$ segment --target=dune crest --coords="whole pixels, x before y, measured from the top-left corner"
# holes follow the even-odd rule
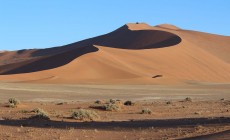
[[[0,81],[23,82],[56,83],[66,83],[87,84],[91,83],[114,84],[122,83],[129,84],[185,84],[191,81],[203,82],[230,83],[230,56],[228,55],[230,51],[229,42],[230,44],[230,37],[226,37],[222,36],[192,31],[183,30],[173,25],[163,24],[155,26],[151,26],[145,23],[129,23],[108,34],[84,40],[64,46],[45,49],[38,49],[14,51],[0,54]]]
[[[129,30],[145,30],[151,28],[151,26],[145,23],[128,23],[124,25],[127,26]]]
[[[180,28],[174,25],[168,24],[162,24],[155,26],[158,27],[172,30],[180,30]]]

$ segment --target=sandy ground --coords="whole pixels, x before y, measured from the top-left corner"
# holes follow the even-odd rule
[[[97,99],[109,99],[113,98],[131,100],[156,100],[160,99],[164,100],[177,99],[183,99],[186,97],[191,97],[196,100],[215,100],[223,98],[230,99],[230,84],[201,83],[192,83],[192,81],[190,85],[178,86],[153,85],[67,85],[57,84],[59,85],[51,84],[37,84],[15,83],[0,83],[0,101],[5,101],[11,97],[14,97],[24,101],[43,101],[47,102],[58,101],[93,101]]]
[[[59,85],[37,84],[1,83],[0,88],[0,139],[62,139],[79,139],[137,139],[137,140],[152,139],[228,139],[230,135],[230,86],[227,84],[198,83],[185,86],[136,85]],[[123,102],[127,100],[135,101],[135,106],[127,106],[121,105],[121,110],[117,111],[106,111],[99,108],[91,108],[95,105],[94,101],[101,100],[107,103],[109,99],[119,99]],[[101,118],[93,121],[82,121],[71,119],[71,112],[78,109],[87,109],[95,111]],[[46,120],[28,119],[35,114],[30,111],[36,108],[40,108],[46,111],[52,120]],[[17,108],[11,108],[7,107],[7,99],[14,97],[21,101]],[[141,110],[147,108],[152,110],[152,114],[141,114]],[[183,100],[187,97],[191,97],[192,102]],[[59,106],[58,103],[64,103]],[[168,100],[171,103],[167,104]]]

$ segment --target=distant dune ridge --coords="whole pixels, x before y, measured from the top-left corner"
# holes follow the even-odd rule
[[[13,51],[0,51],[0,81],[9,82],[26,82],[49,83],[84,84],[185,84],[191,82],[230,83],[230,37],[211,34],[194,31],[184,30],[169,24],[165,24],[153,26],[143,23],[129,23],[110,33],[81,41],[64,46],[45,49],[37,49]]]

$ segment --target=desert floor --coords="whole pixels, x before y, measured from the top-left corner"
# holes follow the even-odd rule
[[[58,139],[79,139],[77,140],[85,139],[135,139],[139,140],[150,139],[228,139],[230,136],[230,84],[200,83],[194,83],[192,82],[188,85],[172,86],[150,85],[59,85],[37,84],[15,83],[0,83],[0,139]],[[95,120],[76,120],[71,117],[72,111],[81,109],[94,110],[100,116]],[[119,99],[119,105],[121,109],[117,111],[107,111],[99,107],[106,104],[111,99]],[[37,108],[43,109],[50,116],[50,120],[35,119],[30,117],[36,115],[31,111]],[[22,102],[15,108],[8,107],[8,99],[14,97]],[[132,100],[135,104],[131,106],[126,106],[121,103],[128,100]],[[142,109],[149,109],[153,112],[150,114],[141,114]],[[193,101],[186,101],[185,97],[190,97]],[[100,100],[101,104],[95,104],[95,100]]]

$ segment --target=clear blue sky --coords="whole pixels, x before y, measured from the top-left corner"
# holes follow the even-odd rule
[[[163,23],[170,23],[185,29],[189,29],[230,36],[230,0],[0,0],[0,50],[13,50],[35,48],[44,48],[58,46],[67,44],[91,37],[107,33],[129,22],[145,22],[151,25],[155,25]]]

